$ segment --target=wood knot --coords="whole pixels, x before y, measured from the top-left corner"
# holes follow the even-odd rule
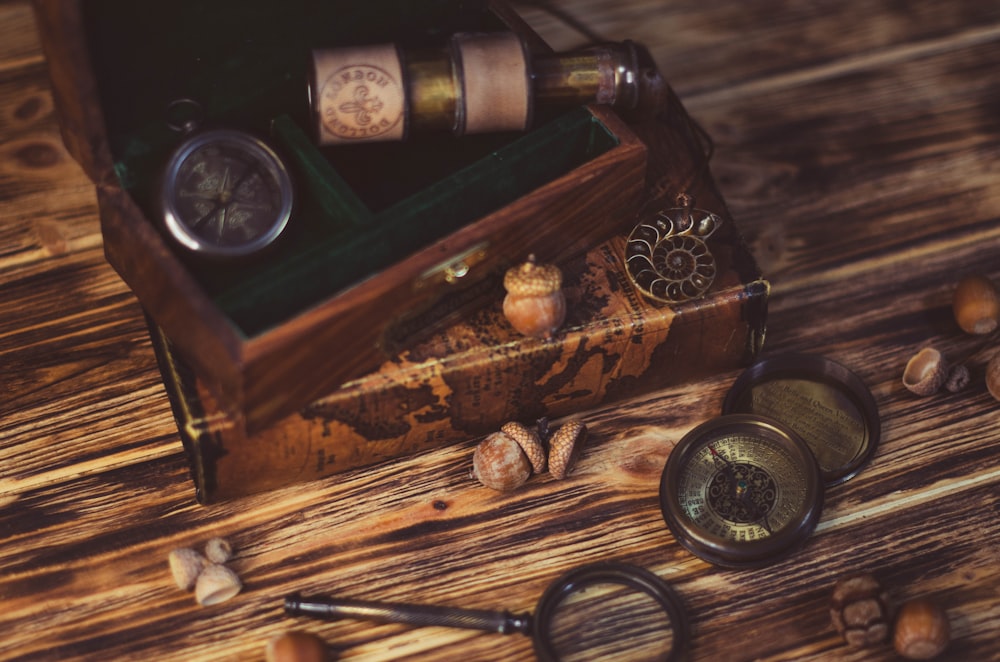
[[[33,97],[26,100],[15,109],[13,114],[15,118],[22,121],[26,121],[37,117],[40,113],[43,106],[42,99],[38,97]]]
[[[25,145],[16,150],[13,155],[15,159],[25,166],[31,168],[37,169],[51,167],[57,164],[61,159],[60,151],[47,142],[33,142]]]

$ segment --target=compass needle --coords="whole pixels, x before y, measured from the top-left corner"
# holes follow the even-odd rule
[[[196,131],[177,148],[168,162],[161,187],[164,226],[180,246],[207,257],[236,258],[257,253],[276,241],[290,221],[293,207],[293,186],[288,168],[265,142],[245,132],[228,129],[215,129],[206,131]]]
[[[227,217],[228,206],[224,206],[220,209],[219,216],[219,220],[217,233],[217,237],[220,242],[225,235],[226,231]]]

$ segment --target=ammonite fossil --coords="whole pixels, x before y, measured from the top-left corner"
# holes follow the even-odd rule
[[[716,275],[715,260],[705,242],[722,222],[718,216],[704,210],[682,207],[660,211],[645,218],[631,232],[627,241],[625,265],[628,276],[644,296],[659,302],[677,303],[701,296],[711,285]]]

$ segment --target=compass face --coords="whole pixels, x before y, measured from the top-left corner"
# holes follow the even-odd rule
[[[163,207],[165,228],[179,244],[192,251],[211,257],[238,257],[252,254],[271,244],[284,230],[292,210],[292,184],[287,168],[267,145],[249,134],[228,130],[214,130],[197,134],[181,145],[169,161],[163,185]]]
[[[667,462],[661,482],[661,504],[666,522],[680,543],[704,560],[724,566],[762,565],[775,560],[804,542],[814,529],[819,517],[822,503],[822,483],[816,462],[805,443],[778,423],[747,415],[732,415],[713,420],[694,429],[678,443]]]

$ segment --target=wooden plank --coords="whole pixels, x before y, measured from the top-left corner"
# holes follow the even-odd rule
[[[876,67],[916,58],[924,51],[954,50],[971,41],[995,41],[1000,9],[993,3],[941,3],[930,0],[909,1],[904,8],[889,0],[867,3],[863,10],[850,3],[790,3],[772,0],[743,3],[663,2],[648,0],[611,3],[600,0],[541,0],[515,3],[535,30],[558,51],[588,44],[593,37],[573,28],[567,19],[580,23],[587,32],[607,40],[632,39],[648,47],[665,75],[685,99],[714,90],[727,97],[733,90],[774,80],[789,87],[802,78],[814,78],[817,68],[852,66],[865,61]]]
[[[22,66],[13,66],[0,77],[0,132],[4,137],[0,149],[0,269],[100,246],[101,240],[93,185],[69,155],[62,143],[54,110],[44,62],[39,59]]]
[[[887,259],[909,260],[925,246],[934,251],[932,241],[977,243],[996,239],[997,226],[990,214],[1000,200],[1000,188],[992,168],[1000,146],[997,115],[983,110],[991,105],[996,90],[986,82],[1000,61],[994,44],[971,47],[883,69],[845,73],[835,78],[735,100],[722,112],[712,104],[704,107],[699,116],[719,143],[715,171],[729,203],[741,207],[738,219],[756,235],[755,254],[779,290],[784,279],[803,277],[847,280]]]
[[[30,4],[17,0],[3,0],[0,4],[0,72],[12,71],[35,64],[42,64],[43,59]]]
[[[281,596],[296,590],[339,593],[351,597],[531,611],[545,586],[564,570],[592,560],[621,559],[644,565],[671,583],[683,598],[692,626],[692,660],[893,660],[890,649],[851,653],[830,627],[827,603],[835,579],[862,569],[875,572],[897,600],[931,595],[948,609],[954,635],[947,659],[996,660],[1000,586],[1000,440],[997,404],[982,387],[983,366],[1000,341],[963,336],[950,317],[951,288],[963,272],[982,271],[1000,282],[1000,191],[996,173],[1000,136],[996,85],[998,10],[990,3],[871,3],[861,24],[849,4],[762,1],[754,3],[563,0],[558,5],[612,34],[655,39],[658,57],[671,57],[686,103],[718,142],[713,169],[734,216],[774,284],[767,350],[821,352],[850,366],[871,386],[883,418],[883,441],[870,466],[851,482],[829,490],[820,526],[801,552],[756,571],[720,570],[691,557],[670,538],[656,504],[657,479],[673,443],[695,424],[716,414],[735,374],[726,374],[581,414],[592,432],[575,474],[562,483],[541,475],[506,496],[477,487],[467,475],[474,441],[312,483],[207,508],[197,507],[137,304],[86,237],[96,233],[96,209],[77,176],[57,163],[33,172],[10,158],[9,143],[56,142],[47,100],[28,104],[40,113],[20,123],[10,119],[29,99],[44,99],[34,47],[0,20],[0,180],[14,197],[0,197],[0,362],[4,389],[0,399],[0,622],[3,659],[262,659],[265,640],[291,627],[317,632],[346,660],[532,659],[529,639],[443,629],[296,620],[281,614]],[[228,536],[239,550],[233,564],[247,585],[230,603],[204,609],[172,585],[165,560],[171,547],[200,545],[214,534]],[[927,342],[973,367],[969,390],[919,400],[899,384],[904,362]],[[34,233],[42,218],[71,225],[67,250],[54,250]],[[24,22],[26,2],[0,2],[0,19],[10,12]]]

